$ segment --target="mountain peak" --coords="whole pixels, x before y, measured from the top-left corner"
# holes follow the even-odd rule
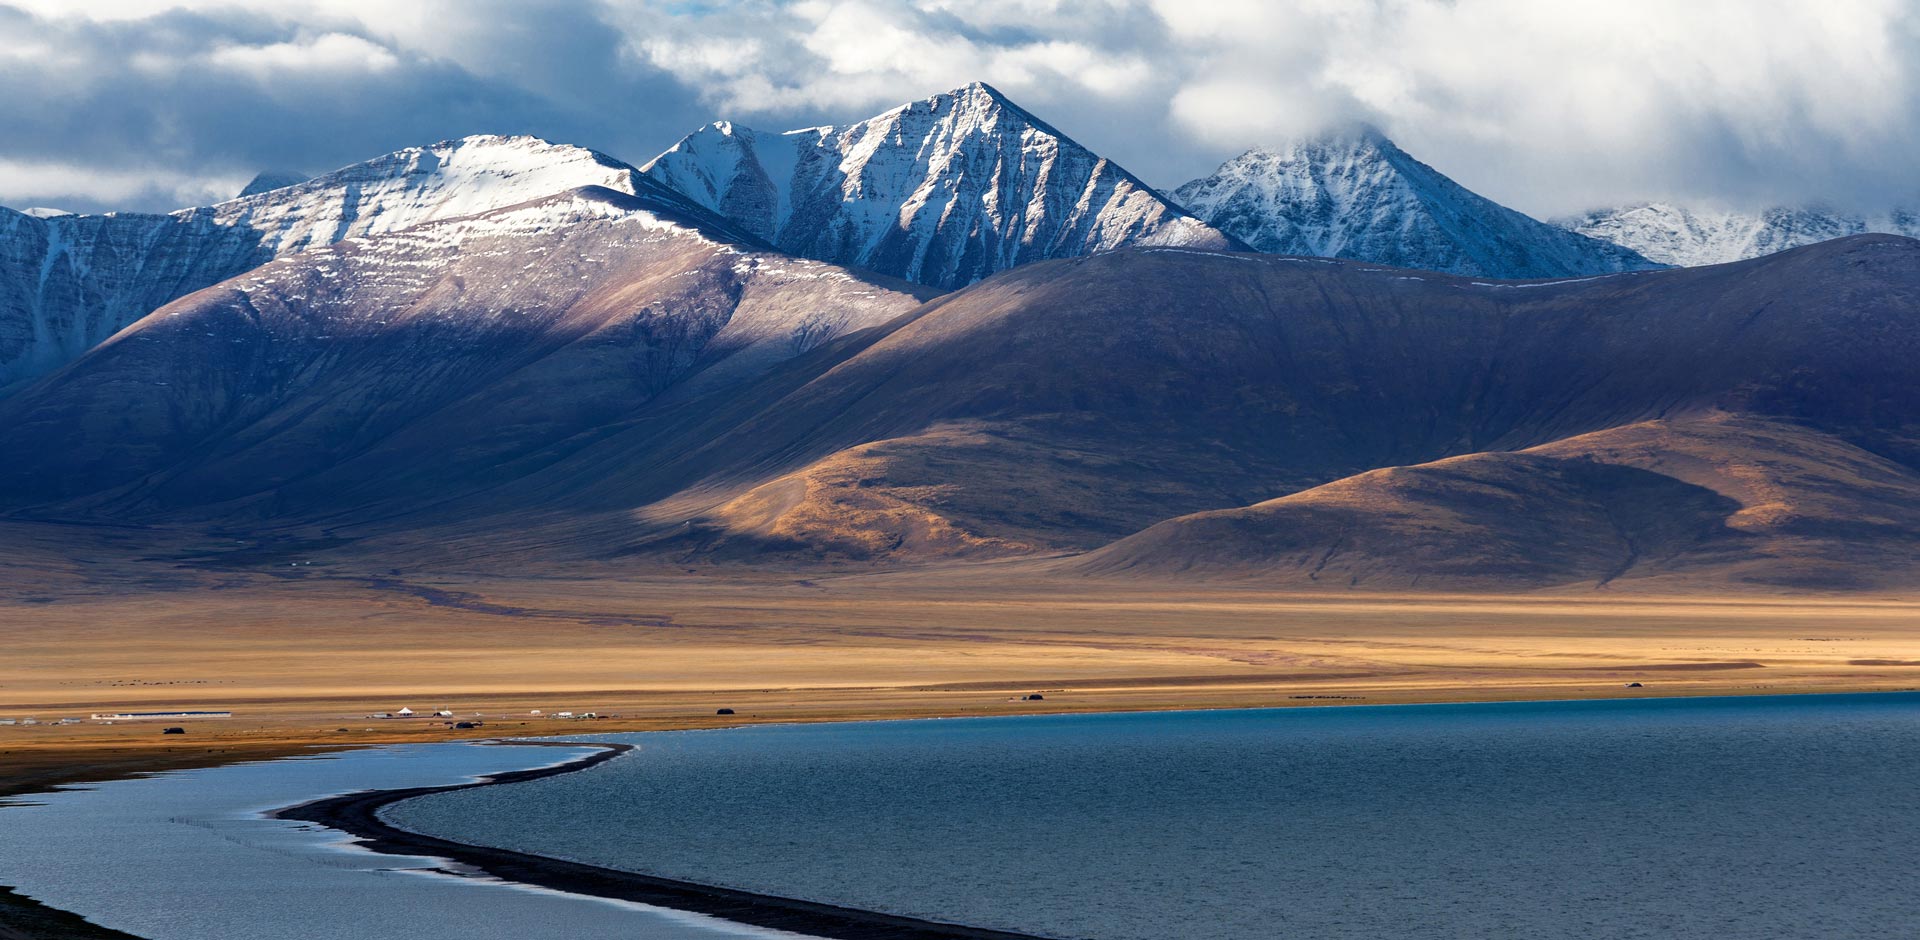
[[[1062,131],[1015,102],[993,86],[979,81],[974,81],[951,91],[933,96],[926,101],[937,113],[942,104],[951,103],[954,113],[975,116],[983,122],[991,122],[997,126],[1003,116],[1017,123],[1024,124],[1075,146],[1080,146]]]
[[[946,92],[930,97],[928,101],[938,101],[944,99],[965,102],[970,104],[999,106],[1023,111],[995,87],[980,81],[973,81]]]
[[[1131,244],[1176,244],[1210,248],[1238,247],[1236,242],[1193,218],[1135,177],[1033,116],[984,83],[974,82],[852,124],[764,135],[723,122],[693,133],[644,167],[642,173],[738,223],[785,252],[889,274],[937,287],[955,288],[1029,261],[1078,256]]]
[[[1590,238],[1566,239],[1568,232],[1506,208],[1472,192],[1405,152],[1371,124],[1355,123],[1240,154],[1207,177],[1189,182],[1175,191],[1173,197],[1207,222],[1264,252],[1344,258],[1472,276],[1514,278],[1582,276],[1658,267],[1631,251]]]
[[[1031,126],[1055,137],[1067,139],[1065,135],[984,82],[975,81],[950,90],[898,105],[869,119],[838,127],[831,126],[807,129],[821,133],[848,132],[857,128],[886,127],[910,115],[922,115],[941,122],[952,122],[954,131],[963,132],[973,129],[992,129],[1016,126]]]

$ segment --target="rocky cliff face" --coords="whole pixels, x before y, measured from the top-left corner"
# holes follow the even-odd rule
[[[1550,226],[1479,196],[1407,154],[1375,130],[1360,128],[1275,148],[1252,150],[1222,165],[1214,174],[1182,185],[1172,196],[1197,215],[1260,251],[1282,254],[1356,259],[1396,266],[1491,278],[1537,278],[1593,275],[1658,267],[1632,251]]]
[[[1128,245],[1182,245],[1206,248],[1234,248],[1233,240],[1186,213],[1114,163],[1088,150],[978,82],[850,125],[767,134],[722,121],[699,130],[645,166],[645,174],[728,217],[785,252],[876,271],[943,288],[955,288],[1030,261],[1084,255]]]
[[[1684,267],[1733,262],[1850,235],[1878,233],[1920,237],[1920,209],[1906,208],[1875,214],[1849,213],[1815,207],[1774,207],[1755,212],[1692,209],[1667,203],[1644,203],[1555,220],[1569,230],[1622,245],[1658,262]]]
[[[66,215],[38,218],[0,208],[0,390],[59,367],[158,306],[267,260],[257,231],[218,224],[210,218],[131,214],[92,216]]]
[[[215,205],[160,215],[132,214],[34,216],[0,209],[0,390],[55,369],[161,305],[280,257],[347,239],[397,231],[428,222],[482,213],[588,185],[636,195],[685,217],[707,215],[699,206],[643,177],[631,167],[592,151],[526,137],[480,136],[399,151],[292,185],[269,189]],[[726,223],[708,217],[705,224],[724,229]]]

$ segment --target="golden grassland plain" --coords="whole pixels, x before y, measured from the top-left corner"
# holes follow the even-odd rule
[[[750,575],[410,578],[319,573],[295,578],[232,571],[101,582],[50,569],[13,567],[0,607],[0,719],[35,717],[40,725],[0,725],[0,794],[145,771],[385,742],[717,726],[721,724],[1083,711],[1905,689],[1920,686],[1920,604],[1898,598],[1652,597],[1592,591],[1517,596],[1284,594],[1237,588],[1048,581],[991,570],[803,578]],[[231,709],[233,719],[181,723],[187,735],[161,737],[159,723],[52,723],[101,711]],[[481,729],[456,731],[440,721],[368,719],[402,708],[484,716]],[[600,713],[597,721],[557,719],[557,711]]]

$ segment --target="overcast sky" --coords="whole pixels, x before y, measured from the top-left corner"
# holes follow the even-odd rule
[[[1488,196],[1540,217],[1650,198],[1739,206],[1816,201],[1862,207],[1914,201],[1920,190],[1920,0],[1009,0],[605,0],[252,0],[157,2],[0,0],[0,205],[161,210],[227,198],[261,168],[317,173],[406,146],[475,133],[532,133],[641,163],[705,121],[723,118],[770,130],[848,121],[975,80],[988,81],[1077,140],[1170,189],[1240,151],[1355,118],[1372,122],[1420,158]]]

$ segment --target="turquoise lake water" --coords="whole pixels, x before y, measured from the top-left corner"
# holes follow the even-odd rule
[[[1104,940],[1323,938],[1909,938],[1920,935],[1920,693],[1298,709],[868,723],[609,736],[641,750],[582,773],[407,801],[388,810],[391,821],[427,833],[674,877],[982,926]]]

